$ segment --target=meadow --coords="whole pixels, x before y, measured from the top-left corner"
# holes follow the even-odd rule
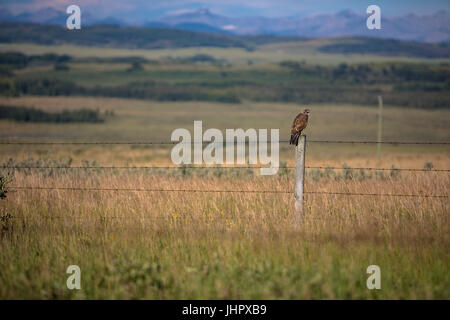
[[[340,39],[313,39],[297,41],[270,43],[259,45],[256,50],[251,51],[241,48],[194,47],[190,48],[164,48],[148,50],[142,49],[132,49],[113,47],[98,48],[100,47],[65,44],[46,45],[29,43],[1,43],[1,51],[13,51],[28,54],[43,54],[47,53],[66,54],[79,58],[99,57],[104,58],[114,58],[135,56],[151,60],[157,60],[169,57],[179,58],[191,56],[197,54],[205,54],[210,55],[217,59],[225,59],[233,65],[248,65],[249,61],[256,64],[263,65],[269,63],[277,63],[284,60],[303,61],[309,64],[332,65],[338,65],[342,63],[373,63],[400,61],[407,63],[424,63],[431,64],[448,63],[448,58],[429,59],[421,57],[413,57],[366,54],[360,54],[344,53],[346,54],[320,52],[318,48],[328,45],[339,44]]]
[[[209,193],[205,194],[126,191],[110,191],[96,192],[53,190],[18,191],[8,195],[1,205],[10,215],[2,219],[1,298],[60,299],[74,298],[105,299],[332,299],[447,299],[449,286],[448,263],[449,228],[448,199],[350,197],[311,195],[306,198],[306,213],[299,230],[293,227],[292,194]],[[267,178],[255,177],[168,177],[137,173],[114,174],[78,172],[74,174],[15,174],[14,185],[26,185],[137,188],[174,188],[212,190],[293,190],[290,175]],[[449,175],[426,174],[383,179],[334,181],[330,179],[314,182],[307,180],[307,190],[325,190],[361,192],[416,193],[426,189],[426,193],[440,194],[449,189]],[[72,264],[79,265],[82,271],[82,290],[67,291],[65,269]],[[382,273],[382,290],[366,289],[366,268],[373,264],[379,265]]]
[[[76,110],[81,107],[94,110],[98,109],[101,115],[107,111],[114,112],[115,116],[107,119],[104,123],[70,123],[60,124],[38,123],[24,123],[1,120],[0,137],[12,141],[58,141],[155,142],[170,142],[171,132],[178,128],[185,128],[192,132],[194,120],[203,120],[203,129],[216,128],[224,132],[225,128],[280,128],[280,140],[289,140],[291,120],[304,106],[286,103],[260,103],[247,101],[240,104],[197,102],[160,102],[131,99],[123,99],[76,97],[40,97],[26,96],[17,98],[2,97],[2,101],[5,105],[32,107],[49,112],[59,112],[63,110]],[[11,157],[17,160],[23,160],[29,158],[51,158],[55,160],[71,157],[73,165],[80,165],[82,160],[97,160],[100,164],[121,166],[126,164],[143,165],[161,164],[166,165],[170,162],[171,145],[62,145],[3,145],[0,152],[0,160],[4,161]],[[376,140],[378,108],[364,106],[350,105],[316,104],[312,106],[311,125],[304,131],[310,140]],[[384,106],[383,139],[387,141],[448,141],[450,137],[449,127],[450,111],[440,109],[436,110],[406,109],[396,107]],[[308,147],[308,160],[324,165],[340,165],[347,163],[352,166],[379,165],[376,155],[376,145],[354,145],[312,144]],[[388,166],[394,165],[398,167],[423,167],[424,163],[430,161],[434,163],[435,168],[448,168],[448,148],[437,145],[423,146],[399,145],[395,146],[387,145],[382,147],[383,159]],[[283,142],[280,146],[280,160],[289,164],[293,162],[292,148]]]
[[[0,272],[2,298],[62,299],[96,298],[197,299],[384,299],[449,298],[449,233],[448,198],[358,196],[306,194],[306,212],[299,230],[293,224],[293,170],[283,169],[275,176],[265,177],[253,169],[141,170],[102,170],[102,166],[131,166],[172,165],[169,158],[170,146],[3,145],[0,156],[4,164],[24,166],[28,165],[45,167],[37,170],[12,170],[11,190],[1,202],[2,218]],[[2,122],[0,135],[10,141],[115,141],[168,141],[172,130],[181,126],[193,131],[193,120],[204,120],[204,128],[250,127],[280,128],[280,139],[288,138],[289,122],[300,107],[294,104],[245,103],[241,105],[193,102],[169,103],[103,98],[20,97],[3,100],[9,105],[32,106],[48,111],[82,107],[114,110],[116,116],[103,123],[55,124]],[[348,170],[307,170],[306,191],[447,195],[450,182],[448,172],[380,172]],[[423,168],[429,162],[436,170],[449,168],[449,150],[444,146],[383,146],[382,160],[376,159],[376,146],[309,144],[307,155],[307,166],[358,166]],[[305,134],[312,139],[376,139],[376,107],[319,105],[312,107],[311,123]],[[403,108],[385,107],[385,140],[422,141],[448,141],[448,110],[410,110],[406,115]],[[78,264],[82,271],[82,291],[69,291],[65,286],[67,265]],[[380,265],[382,272],[382,290],[366,289],[366,268],[372,264]],[[14,186],[138,189],[142,191],[14,190]],[[271,190],[281,193],[231,193],[145,192],[149,189],[181,189],[234,191]],[[283,143],[280,150],[282,163],[293,166],[293,150]],[[95,166],[99,169],[65,170],[44,168],[61,164],[72,166]]]
[[[47,53],[70,54],[73,59],[63,65],[43,62],[43,57],[28,57],[42,62],[18,67],[6,66],[0,80],[24,91],[2,91],[0,106],[37,109],[51,120],[64,112],[76,115],[80,109],[92,110],[102,121],[65,123],[0,119],[0,142],[136,142],[124,144],[2,144],[0,148],[0,195],[7,196],[0,201],[0,299],[448,299],[450,295],[449,217],[450,155],[449,145],[383,145],[379,160],[375,144],[340,144],[312,142],[318,140],[375,141],[377,136],[377,95],[381,93],[385,99],[383,115],[383,141],[449,142],[450,112],[448,105],[448,60],[322,53],[316,49],[332,40],[307,40],[298,42],[261,44],[255,51],[236,48],[131,49],[9,43],[0,45],[3,51],[19,51],[33,56]],[[194,120],[203,120],[203,129],[250,128],[280,128],[280,140],[288,140],[293,117],[307,105],[311,111],[307,134],[306,164],[307,168],[305,210],[300,226],[294,227],[293,182],[294,149],[286,143],[280,143],[280,171],[274,176],[262,176],[253,168],[136,168],[156,166],[173,167],[170,157],[171,145],[145,145],[138,142],[169,142],[172,131],[180,127],[193,131]],[[367,290],[367,266],[375,264],[381,267],[381,290]],[[67,290],[67,266],[78,265],[81,269],[81,290]],[[191,62],[200,53],[221,61],[203,63]],[[140,96],[149,90],[160,91],[169,90],[167,96]],[[219,102],[231,92],[237,100]],[[148,60],[138,65],[131,62],[137,56]],[[199,90],[204,96],[184,95]],[[398,171],[400,167],[426,171]]]
[[[427,109],[445,109],[450,102],[448,77],[450,73],[449,64],[444,62],[437,64],[432,60],[423,63],[415,62],[408,62],[399,58],[384,62],[375,60],[370,63],[356,63],[352,57],[350,64],[342,63],[338,65],[318,64],[310,64],[303,60],[286,60],[255,64],[252,60],[248,60],[246,65],[241,65],[233,60],[219,58],[209,54],[199,53],[188,56],[169,56],[151,60],[138,56],[132,56],[133,50],[127,50],[129,56],[117,57],[94,56],[82,58],[66,54],[58,55],[47,53],[38,55],[9,52],[0,53],[0,95],[13,97],[35,95],[42,96],[66,96],[106,97],[148,100],[165,102],[184,101],[197,101],[240,104],[246,101],[258,102],[310,104],[345,104],[377,106],[377,95],[382,95],[387,105]]]

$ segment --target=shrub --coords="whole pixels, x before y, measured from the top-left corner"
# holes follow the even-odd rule
[[[57,71],[66,71],[70,70],[69,66],[67,64],[61,63],[55,63],[54,66],[54,70]]]
[[[0,176],[0,199],[5,199],[8,192],[7,188],[7,184],[10,182],[10,178],[9,178],[6,176]]]
[[[41,110],[33,108],[23,107],[4,106],[0,106],[0,119],[10,119],[23,122],[42,122],[59,123],[82,122],[98,123],[105,121],[100,116],[99,110],[82,109],[76,110],[67,110],[57,113],[51,113]]]

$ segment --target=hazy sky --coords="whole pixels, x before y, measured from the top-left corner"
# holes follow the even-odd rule
[[[290,16],[300,16],[318,13],[332,13],[347,9],[351,9],[356,12],[364,15],[368,5],[375,4],[381,7],[382,13],[387,16],[396,16],[410,13],[421,14],[427,14],[442,10],[450,11],[450,0],[372,0],[368,1],[364,0],[207,0],[85,0],[0,0],[0,8],[5,8],[15,13],[40,9],[50,7],[63,11],[71,4],[76,4],[89,13],[104,17],[111,16],[121,19],[154,20],[168,14],[173,14],[206,8],[210,9],[214,13],[233,17],[244,16],[265,16],[269,17]]]

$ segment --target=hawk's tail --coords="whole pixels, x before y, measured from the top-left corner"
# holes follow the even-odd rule
[[[295,144],[295,146],[298,146],[298,142],[300,134],[301,133],[297,133],[293,135],[291,135],[290,144]]]

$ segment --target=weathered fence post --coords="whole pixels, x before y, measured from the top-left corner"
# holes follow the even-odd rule
[[[379,106],[378,113],[378,123],[377,146],[377,159],[380,160],[381,156],[381,152],[382,132],[382,120],[383,102],[381,94],[379,97],[378,95],[378,102]]]
[[[303,135],[299,137],[298,144],[295,148],[295,170],[294,177],[295,175],[294,192],[294,223],[297,227],[300,225],[304,210],[303,202],[304,194],[305,163],[306,140],[306,136]]]

